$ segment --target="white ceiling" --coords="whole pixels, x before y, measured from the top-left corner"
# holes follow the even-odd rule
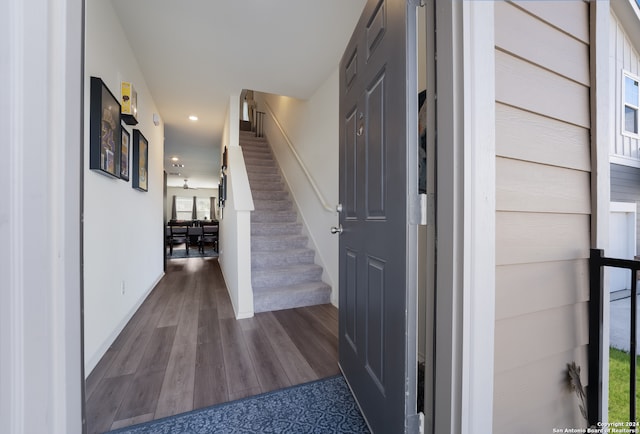
[[[111,0],[165,125],[165,169],[168,173],[180,170],[182,176],[169,177],[169,186],[182,186],[186,177],[191,187],[216,187],[219,176],[219,152],[224,119],[230,95],[249,89],[305,99],[311,96],[337,66],[366,0]],[[178,169],[170,166],[172,156],[178,156],[186,167]],[[187,119],[192,113],[200,117],[196,123]]]

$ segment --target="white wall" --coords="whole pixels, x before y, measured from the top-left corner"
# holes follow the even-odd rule
[[[0,2],[0,80],[4,85],[0,90],[0,128],[5,133],[0,143],[0,198],[0,236],[4,242],[0,258],[0,432],[15,434],[46,433],[54,434],[81,433],[82,427],[80,329],[80,174],[82,63],[82,2],[78,0],[10,0]]]
[[[100,358],[153,287],[163,274],[163,124],[154,126],[151,115],[158,111],[133,54],[110,3],[102,0],[87,0],[86,5],[84,178],[84,309],[85,367],[87,376]],[[148,193],[132,189],[132,183],[106,177],[89,169],[89,118],[90,76],[101,77],[113,94],[120,98],[120,81],[132,81],[138,93],[138,126],[127,126],[127,130],[139,129],[149,141]]]
[[[330,234],[330,228],[338,224],[337,212],[325,210],[300,166],[290,149],[285,138],[270,115],[270,110],[284,130],[327,203],[333,209],[338,202],[339,125],[338,120],[339,98],[338,91],[338,69],[336,68],[310,99],[304,101],[282,96],[260,93],[255,93],[259,111],[267,111],[264,124],[265,132],[302,219],[305,229],[316,252],[316,262],[324,267],[323,280],[332,287],[332,301],[336,306],[338,302],[338,236]]]
[[[251,230],[250,213],[254,207],[241,148],[239,146],[239,93],[231,96],[223,133],[222,150],[226,146],[228,150],[227,189],[227,198],[220,221],[219,232],[220,239],[219,252],[219,262],[237,319],[252,317],[254,313],[253,308],[253,292],[251,284]]]
[[[199,198],[202,197],[210,198],[212,196],[216,198],[216,211],[217,209],[217,204],[218,190],[205,188],[191,189],[186,190],[182,188],[176,187],[168,187],[167,190],[166,212],[167,220],[171,219],[172,203],[172,199],[174,195],[180,197],[187,197],[191,198],[195,196]],[[213,217],[209,216],[210,220]]]

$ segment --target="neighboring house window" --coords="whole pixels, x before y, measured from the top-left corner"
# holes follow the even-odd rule
[[[637,135],[639,134],[639,118],[638,118],[640,106],[639,78],[625,72],[623,75],[624,79],[624,107],[623,132],[628,134]]]

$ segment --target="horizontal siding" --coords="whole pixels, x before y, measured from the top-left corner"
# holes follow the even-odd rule
[[[576,361],[587,373],[588,321],[588,261],[590,244],[591,196],[590,181],[591,161],[590,144],[589,7],[587,2],[573,1],[546,2],[521,1],[495,4],[496,70],[496,311],[495,335],[494,434],[552,432],[552,428],[584,426],[575,396],[567,389],[566,376],[567,362]]]
[[[516,6],[506,2],[495,2],[495,9],[496,19],[505,24],[496,28],[495,42],[501,49],[575,81],[587,86],[589,85],[589,69],[575,68],[575,64],[584,64],[588,62],[589,54],[589,46],[584,42],[574,38],[566,33],[549,28],[549,24],[542,21]],[[547,48],[553,46],[553,51]]]
[[[575,260],[557,261],[497,266],[496,272],[496,320],[500,320],[583,302],[589,300],[588,285],[588,259],[579,259]],[[569,292],[567,288],[573,288]]]
[[[588,128],[590,124],[589,113],[589,88],[533,64],[500,51],[496,51],[496,75],[501,78],[496,81],[496,101],[577,125]]]
[[[589,129],[570,124],[513,107],[497,103],[496,108],[496,152],[498,156],[511,158],[580,170],[589,171],[591,166],[590,158]]]
[[[531,364],[526,370],[521,368],[502,372],[497,376],[494,388],[494,407],[505,409],[510,408],[514,411],[502,413],[500,417],[495,419],[493,433],[506,433],[531,434],[552,433],[554,428],[572,428],[586,425],[578,410],[579,401],[574,394],[566,389],[566,372],[562,368],[574,361],[580,366],[587,367],[587,346],[581,346]],[[587,384],[587,370],[583,368],[581,374],[583,384]]]
[[[551,2],[525,0],[513,1],[513,3],[539,19],[549,24],[579,40],[585,43],[589,44],[589,9],[588,2],[582,2],[574,0],[555,0]]]
[[[570,260],[588,258],[590,245],[590,216],[574,214],[529,213],[517,212],[496,212],[496,219],[497,232],[496,239],[496,265],[523,264],[541,262]]]
[[[571,213],[586,214],[590,213],[591,202],[590,197],[590,173],[583,171],[498,157],[496,163],[496,207],[498,211],[521,211],[555,213]]]
[[[565,352],[569,349],[576,348],[588,344],[588,303],[584,302],[506,319],[496,321],[495,334],[496,347],[511,349],[497,359],[495,365],[495,372],[499,373],[521,367],[533,365],[537,361],[543,360],[556,354]]]

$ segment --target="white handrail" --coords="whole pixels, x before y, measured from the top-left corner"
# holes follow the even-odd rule
[[[284,130],[282,126],[277,119],[273,111],[267,101],[264,101],[268,112],[284,138],[289,148],[295,157],[303,172],[307,178],[317,197],[325,211],[332,212],[336,212],[335,207],[331,207],[327,202],[322,193],[319,189],[313,178],[307,169],[304,163],[295,149],[291,141]]]

